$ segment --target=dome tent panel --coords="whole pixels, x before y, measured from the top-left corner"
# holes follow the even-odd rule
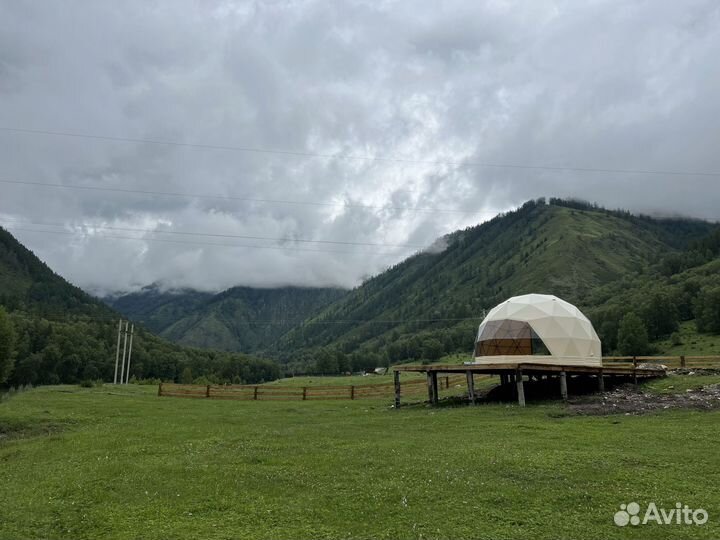
[[[478,328],[475,350],[475,363],[518,363],[525,362],[554,364],[601,365],[602,361],[600,341],[591,323],[578,308],[554,296],[537,294],[530,294],[511,298],[500,304],[491,310]]]

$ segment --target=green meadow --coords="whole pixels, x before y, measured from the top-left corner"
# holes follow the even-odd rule
[[[430,408],[420,405],[393,410],[390,399],[311,402],[237,402],[156,397],[156,386],[44,387],[16,394],[0,404],[0,539],[286,539],[576,538],[717,538],[720,534],[720,453],[719,412],[670,410],[644,416],[575,416],[557,402],[531,403],[524,410],[512,404]],[[620,504],[634,501],[672,508],[678,502],[706,509],[711,517],[706,525],[649,525],[619,528],[612,521]],[[704,378],[675,378],[675,385],[686,388],[703,383]],[[649,384],[655,391],[668,392],[667,379]]]

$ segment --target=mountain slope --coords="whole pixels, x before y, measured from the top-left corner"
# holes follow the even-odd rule
[[[210,347],[222,350],[252,352],[270,349],[284,333],[304,320],[315,315],[318,311],[342,297],[347,292],[341,289],[288,287],[272,289],[257,289],[245,287],[235,287],[216,295],[194,291],[183,291],[161,292],[153,287],[108,301],[115,309],[140,322],[167,339],[184,345],[200,347]]]
[[[83,379],[113,381],[118,321],[121,316],[117,312],[63,279],[5,230],[0,227],[0,304],[9,314],[16,338],[12,344],[14,366],[7,382],[11,385],[73,383]],[[148,332],[141,327],[135,327],[131,375],[137,378],[160,378],[168,380],[200,376],[219,381],[238,381],[255,382],[276,378],[280,372],[275,363],[242,355],[192,349],[169,343]]]
[[[115,313],[101,302],[69,283],[54,272],[32,252],[15,239],[8,231],[0,227],[0,304],[10,309],[21,309],[38,315],[49,316],[56,315],[60,316],[79,315],[98,317],[112,317]]]
[[[305,323],[303,330],[294,330],[283,336],[280,350],[293,351],[330,346],[346,353],[383,353],[391,362],[407,358],[433,357],[443,352],[471,349],[475,329],[484,311],[510,296],[531,292],[554,294],[586,308],[590,293],[601,287],[641,273],[667,256],[679,253],[692,242],[710,233],[716,226],[703,221],[676,219],[660,220],[597,208],[583,203],[551,200],[551,205],[541,201],[527,203],[516,211],[498,217],[484,224],[448,235],[446,250],[439,254],[419,253],[368,281]],[[293,361],[289,353],[283,359]]]

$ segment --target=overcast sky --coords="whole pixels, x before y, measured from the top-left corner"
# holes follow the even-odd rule
[[[717,1],[627,0],[568,1],[318,2],[199,2],[35,1],[1,0],[0,5],[0,128],[8,128],[187,143],[183,146],[0,131],[0,180],[213,196],[217,198],[69,189],[0,183],[0,221],[63,276],[93,292],[128,291],[158,281],[166,286],[218,290],[231,286],[324,285],[352,286],[414,252],[417,246],[428,246],[438,237],[539,196],[576,197],[638,211],[720,219],[720,175],[632,174],[476,166],[493,164],[602,169],[720,173],[720,5]],[[288,153],[246,152],[239,147],[283,151]],[[357,243],[347,244],[295,242],[291,239]],[[196,233],[192,235],[147,233],[151,230]],[[329,156],[383,158],[378,160],[334,158]]]

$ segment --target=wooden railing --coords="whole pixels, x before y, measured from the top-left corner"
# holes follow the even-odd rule
[[[383,398],[392,396],[394,392],[394,383],[380,384],[320,386],[307,386],[299,387],[268,384],[254,385],[207,385],[160,383],[158,390],[158,396],[236,400],[261,400],[274,401],[297,400],[349,400],[362,399]],[[402,395],[422,394],[427,391],[427,384],[425,379],[402,381]],[[463,375],[452,375],[438,378],[440,390],[447,389],[460,385],[465,387],[467,378]]]
[[[641,364],[658,364],[667,366],[670,369],[690,368],[699,369],[705,368],[710,369],[720,368],[720,356],[688,356],[682,355],[680,356],[625,356],[603,357],[603,364],[610,366],[636,367]]]
[[[394,390],[393,383],[355,385],[297,386],[287,386],[271,384],[247,385],[207,385],[160,383],[157,396],[235,400],[263,400],[270,401],[303,400],[309,401],[322,400],[348,400],[392,397]],[[720,356],[683,356],[625,356],[603,357],[603,365],[610,367],[636,367],[642,364],[653,364],[664,365],[671,369],[720,369]],[[403,395],[420,395],[427,392],[427,383],[425,379],[414,379],[402,382],[401,391]],[[438,378],[439,389],[443,390],[458,386],[467,389],[467,381],[465,375],[451,375]],[[476,379],[488,376],[476,374]]]

